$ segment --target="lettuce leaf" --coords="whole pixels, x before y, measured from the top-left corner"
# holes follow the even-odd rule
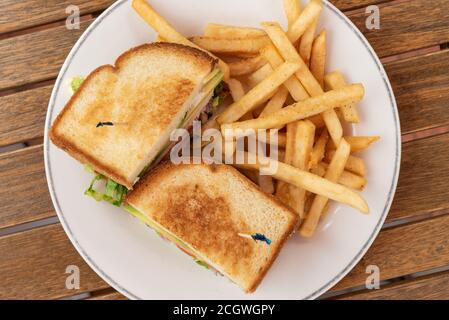
[[[84,194],[93,198],[97,201],[106,201],[112,204],[112,205],[120,207],[123,203],[125,197],[128,191],[126,187],[98,173],[93,179],[89,187]],[[101,180],[106,180],[105,192],[104,193],[97,190],[94,187],[97,181]]]

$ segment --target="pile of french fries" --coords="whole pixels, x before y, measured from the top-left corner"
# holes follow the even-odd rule
[[[366,149],[380,137],[374,136],[344,136],[343,123],[355,124],[360,122],[356,104],[364,97],[364,88],[362,84],[347,84],[342,72],[334,71],[326,74],[326,30],[316,30],[323,7],[322,0],[311,0],[302,9],[299,0],[282,0],[289,28],[285,31],[278,22],[261,22],[261,29],[224,25],[213,23],[208,24],[203,35],[186,38],[178,32],[144,0],[133,0],[133,8],[158,34],[158,40],[178,43],[198,48],[208,52],[217,58],[234,102],[205,126],[221,129],[225,139],[232,139],[237,129],[277,129],[278,133],[279,160],[257,156],[256,164],[235,165],[246,175],[260,186],[263,191],[274,195],[298,214],[301,221],[299,234],[308,238],[314,234],[318,224],[328,211],[330,200],[347,204],[365,213],[370,212],[367,203],[359,194],[366,184],[366,168],[363,159],[355,154]],[[275,160],[278,171],[271,176],[260,174],[265,167]],[[270,145],[267,136],[257,138]]]

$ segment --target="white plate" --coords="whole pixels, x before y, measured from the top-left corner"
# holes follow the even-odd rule
[[[68,79],[77,75],[85,75],[100,65],[114,62],[119,55],[131,47],[154,40],[155,34],[133,11],[129,1],[117,1],[89,27],[76,44],[65,61],[54,88],[48,109],[45,138],[45,164],[48,184],[52,199],[60,220],[71,241],[86,261],[105,281],[129,298],[158,299],[312,299],[322,294],[349,272],[365,253],[375,238],[387,215],[395,192],[400,162],[400,128],[395,99],[387,76],[375,53],[362,35],[346,17],[331,4],[326,3],[321,22],[328,32],[328,71],[339,69],[353,82],[362,82],[366,89],[366,96],[359,108],[363,122],[349,130],[358,135],[380,135],[383,139],[363,154],[368,168],[368,185],[363,194],[371,209],[371,214],[366,216],[346,206],[335,204],[312,240],[306,240],[296,236],[290,239],[257,291],[251,295],[247,295],[225,278],[220,277],[196,265],[191,258],[181,252],[174,246],[162,240],[153,232],[126,213],[106,203],[98,203],[82,194],[92,177],[80,164],[49,142],[48,128],[69,98]],[[281,1],[265,0],[181,0],[151,0],[152,5],[180,31],[186,35],[201,34],[207,22],[252,26],[258,26],[258,22],[277,20],[285,24]]]

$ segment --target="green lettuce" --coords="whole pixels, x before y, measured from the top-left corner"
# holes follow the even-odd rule
[[[75,93],[80,87],[84,81],[84,77],[78,76],[72,78],[70,85],[71,88],[73,93]]]
[[[126,195],[128,191],[126,187],[98,173],[93,179],[87,190],[86,190],[84,194],[89,196],[93,198],[98,201],[106,201],[112,204],[112,205],[120,207],[122,205]],[[97,181],[101,180],[106,180],[105,192],[101,192],[95,189],[94,187]]]

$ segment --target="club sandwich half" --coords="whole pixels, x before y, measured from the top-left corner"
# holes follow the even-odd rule
[[[164,238],[174,243],[183,251],[190,255],[201,265],[213,269],[226,276],[248,293],[255,290],[278,255],[284,243],[296,228],[298,223],[297,215],[270,195],[264,193],[254,184],[229,165],[186,164],[177,166],[169,162],[164,162],[145,176],[126,197],[124,208],[156,231]]]

